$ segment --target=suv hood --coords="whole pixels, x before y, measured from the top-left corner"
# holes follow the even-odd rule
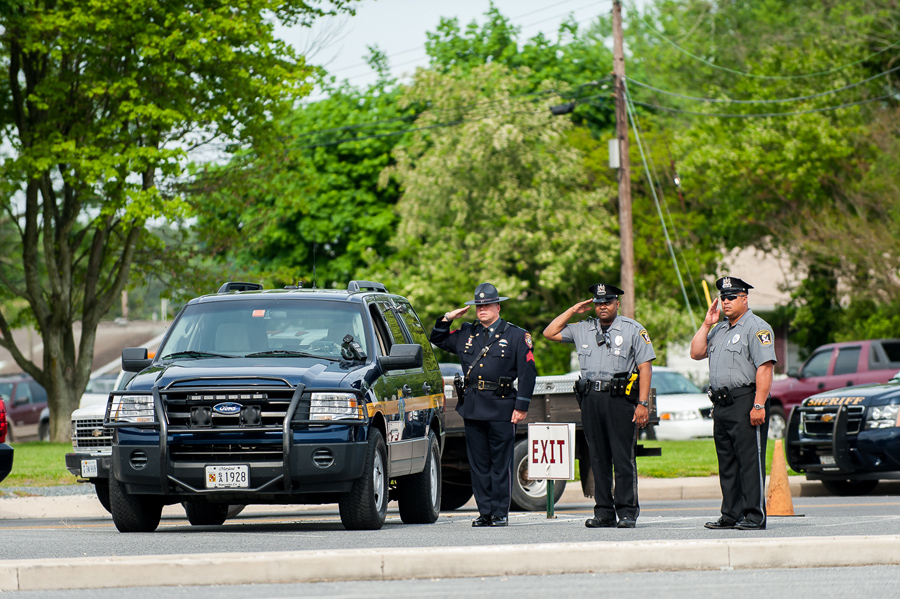
[[[360,378],[358,372],[364,365],[355,365],[349,369],[337,362],[331,363],[317,362],[313,359],[282,358],[249,360],[245,359],[211,359],[175,361],[165,364],[153,365],[135,377],[127,388],[131,390],[150,390],[155,384],[162,388],[180,380],[205,378],[202,384],[208,386],[231,386],[248,383],[247,379],[270,379],[271,382],[262,380],[249,383],[258,385],[276,384],[280,381],[287,381],[290,385],[295,386],[301,383],[310,388],[321,388],[349,386],[351,381]],[[185,381],[187,385],[197,384]]]
[[[879,405],[887,403],[891,400],[900,396],[900,380],[894,380],[888,383],[849,387],[845,387],[814,395],[804,400],[802,405],[807,406],[870,405]]]

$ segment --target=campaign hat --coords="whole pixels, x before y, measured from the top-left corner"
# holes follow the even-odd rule
[[[509,299],[510,298],[500,296],[495,286],[489,283],[482,283],[477,286],[474,293],[474,299],[470,301],[465,302],[466,305],[481,305],[501,302]]]

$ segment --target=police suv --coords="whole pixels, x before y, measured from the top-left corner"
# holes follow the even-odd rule
[[[103,425],[114,430],[108,495],[114,523],[121,532],[154,531],[158,526],[163,505],[182,502],[191,525],[222,525],[230,504],[296,504],[339,503],[341,523],[348,529],[379,529],[384,523],[388,501],[396,498],[403,523],[432,523],[437,519],[440,505],[444,399],[441,375],[423,326],[409,302],[375,282],[351,281],[346,290],[304,289],[300,286],[268,291],[255,284],[227,282],[217,293],[192,299],[176,317],[152,360],[144,348],[125,348],[122,359],[123,370],[138,373],[125,389],[111,392]]]
[[[820,480],[827,489],[838,495],[865,494],[874,490],[880,479],[900,479],[900,372],[887,383],[843,388],[811,396],[792,411],[787,429],[786,442],[786,459],[794,471],[805,473],[808,480]]]

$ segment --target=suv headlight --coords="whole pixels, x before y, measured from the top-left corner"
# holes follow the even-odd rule
[[[363,419],[360,403],[356,395],[347,393],[311,393],[310,420],[329,420]]]
[[[866,424],[866,429],[877,429],[890,428],[900,426],[900,404],[892,404],[890,405],[871,407],[868,410]]]
[[[110,412],[110,419],[115,422],[140,423],[152,423],[156,421],[154,406],[154,399],[152,395],[123,395],[121,396],[114,396]]]

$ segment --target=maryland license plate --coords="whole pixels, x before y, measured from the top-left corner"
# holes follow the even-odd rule
[[[834,466],[836,463],[834,457],[831,455],[819,455],[821,465],[830,466]]]
[[[249,466],[245,465],[216,465],[214,466],[206,466],[206,488],[249,488]]]
[[[81,475],[86,478],[98,477],[98,466],[96,458],[91,460],[81,460]]]

